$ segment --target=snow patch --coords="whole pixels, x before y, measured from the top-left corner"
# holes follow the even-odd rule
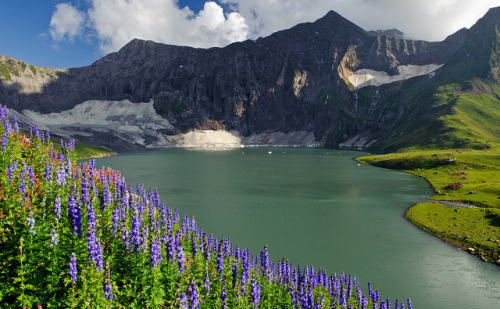
[[[414,65],[402,65],[397,67],[398,73],[400,74],[394,75],[390,75],[383,71],[378,71],[367,69],[363,69],[355,71],[348,79],[350,83],[359,89],[368,86],[378,86],[394,82],[408,79],[414,77],[429,74],[435,71],[443,66],[443,64],[431,64],[427,65],[420,66]]]
[[[176,132],[175,128],[165,119],[156,113],[153,106],[153,101],[146,103],[133,103],[127,100],[119,101],[110,101],[90,100],[77,105],[73,108],[59,113],[42,114],[28,110],[24,110],[20,113],[10,109],[9,113],[16,115],[19,123],[26,127],[37,123],[38,128],[66,138],[72,137],[78,140],[83,140],[99,144],[105,144],[108,148],[123,147],[128,144],[151,149],[161,149],[177,147],[188,148],[220,149],[259,146],[314,147],[318,147],[319,143],[312,132],[300,131],[283,133],[279,132],[256,134],[246,137],[242,136],[236,131],[228,131],[196,130],[181,134],[173,135],[164,134],[167,132]]]
[[[42,114],[28,110],[24,110],[20,113],[14,112],[21,123],[29,125],[37,124],[39,128],[64,137],[73,137],[78,136],[87,137],[91,139],[98,134],[110,134],[119,139],[123,142],[145,146],[148,140],[157,139],[160,134],[158,130],[172,130],[174,129],[167,120],[158,115],[154,109],[152,101],[148,103],[133,103],[128,100],[118,101],[110,101],[90,100],[77,105],[73,108],[59,113]]]

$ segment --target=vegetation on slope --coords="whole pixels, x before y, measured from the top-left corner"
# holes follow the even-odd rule
[[[392,154],[360,158],[359,161],[377,166],[402,170],[426,178],[432,185],[437,195],[430,199],[438,201],[453,201],[480,207],[482,209],[462,208],[458,211],[455,207],[431,203],[418,204],[408,211],[407,218],[418,226],[459,247],[466,249],[471,248],[470,252],[500,265],[500,225],[498,225],[500,201],[500,85],[477,80],[472,80],[460,86],[456,85],[441,86],[436,94],[435,106],[448,106],[449,113],[440,115],[441,129],[430,138],[413,141],[414,145]]]
[[[0,301],[4,308],[24,307],[101,308],[107,307],[122,308],[326,308],[390,308],[390,299],[384,300],[368,283],[368,294],[364,295],[360,285],[355,278],[344,274],[328,276],[324,270],[316,270],[312,267],[296,268],[288,261],[270,262],[266,246],[259,256],[250,256],[250,251],[232,245],[229,238],[218,240],[197,227],[194,219],[179,219],[177,210],[171,210],[162,203],[156,191],[147,191],[139,185],[133,189],[119,172],[109,169],[96,169],[94,161],[77,165],[75,161],[74,142],[62,143],[60,151],[54,149],[47,134],[32,127],[28,136],[19,133],[16,124],[9,121],[6,109],[0,109],[1,122],[0,199]],[[396,301],[395,308],[404,307]],[[411,309],[411,302],[408,298],[407,305]]]

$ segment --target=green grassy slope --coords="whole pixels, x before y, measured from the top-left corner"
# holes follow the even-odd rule
[[[377,166],[402,170],[426,178],[432,185],[436,193],[431,199],[437,201],[452,201],[477,206],[481,209],[452,207],[441,204],[427,203],[417,204],[407,212],[406,217],[414,224],[463,249],[473,248],[469,252],[479,256],[484,260],[495,262],[500,266],[500,226],[499,222],[500,192],[500,85],[489,81],[475,79],[460,86],[455,85],[441,86],[435,95],[434,106],[446,106],[450,113],[439,115],[436,120],[440,123],[440,129],[431,135],[410,140],[407,147],[396,153],[359,158],[359,161]],[[426,126],[419,133],[432,131]]]

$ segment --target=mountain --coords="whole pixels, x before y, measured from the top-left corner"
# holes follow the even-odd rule
[[[387,151],[433,140],[447,130],[440,117],[453,111],[450,104],[436,104],[441,97],[467,91],[495,93],[493,85],[500,83],[499,48],[500,8],[493,8],[470,29],[462,29],[441,42],[405,40],[393,35],[395,31],[375,33],[364,30],[332,11],[316,22],[300,24],[290,29],[277,32],[267,37],[235,43],[222,48],[201,49],[169,45],[135,39],[116,52],[106,56],[87,67],[59,70],[31,66],[19,60],[1,56],[0,61],[0,103],[16,111],[20,120],[28,123],[36,121],[42,126],[63,136],[70,136],[117,149],[143,147],[162,147],[200,142],[201,133],[215,144],[252,144],[319,145],[329,147],[374,147],[380,151]],[[472,85],[473,80],[481,80],[480,87]]]

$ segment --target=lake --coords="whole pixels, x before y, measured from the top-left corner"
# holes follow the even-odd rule
[[[359,164],[353,159],[366,153],[323,149],[268,148],[245,148],[223,151],[175,150],[127,153],[95,160],[98,167],[105,166],[121,171],[131,186],[138,182],[149,188],[156,188],[164,204],[172,208],[178,208],[181,215],[194,216],[199,227],[219,238],[230,237],[234,246],[250,249],[253,255],[258,255],[266,243],[273,263],[285,257],[296,266],[313,265],[316,270],[323,268],[330,274],[343,272],[354,275],[362,284],[365,293],[369,280],[380,293],[381,299],[404,300],[411,297],[414,308],[500,308],[500,268],[482,261],[415,227],[404,218],[404,213],[411,205],[428,196],[432,190],[424,179],[405,173]]]

